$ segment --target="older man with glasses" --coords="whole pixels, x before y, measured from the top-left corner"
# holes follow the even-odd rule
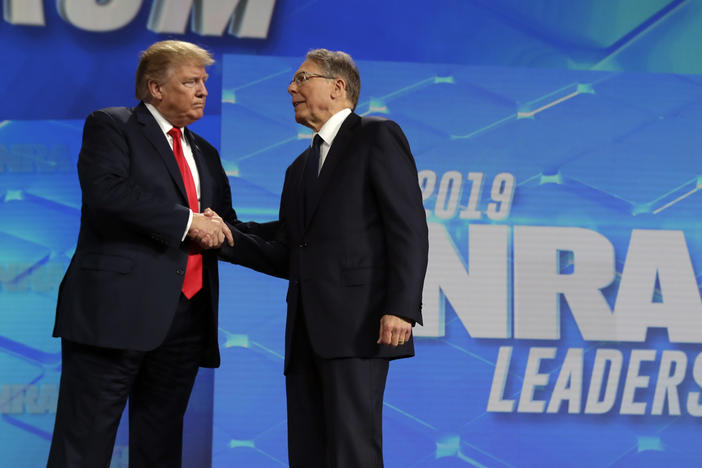
[[[290,467],[382,468],[382,407],[389,360],[414,356],[412,325],[421,322],[421,296],[427,262],[428,242],[427,228],[415,163],[405,136],[397,124],[389,120],[354,114],[360,91],[360,78],[356,65],[347,53],[319,49],[310,51],[288,86],[297,122],[314,130],[312,144],[287,168],[278,221],[267,227],[271,231],[265,238],[243,233],[232,226],[235,247],[223,246],[220,253],[225,259],[289,279],[285,369],[288,411],[288,445]]]

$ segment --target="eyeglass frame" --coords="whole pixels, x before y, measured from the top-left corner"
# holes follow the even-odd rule
[[[318,77],[329,79],[333,79],[336,77],[319,74],[311,72],[301,71],[294,76],[290,82],[291,86],[294,82],[298,86],[304,83],[313,78]]]

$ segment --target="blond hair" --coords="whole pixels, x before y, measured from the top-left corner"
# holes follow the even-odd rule
[[[153,44],[141,54],[136,74],[135,95],[137,99],[149,102],[151,98],[148,83],[152,81],[163,83],[168,80],[175,67],[185,64],[195,64],[199,66],[208,66],[213,64],[214,60],[210,52],[192,43],[174,40],[165,40]]]

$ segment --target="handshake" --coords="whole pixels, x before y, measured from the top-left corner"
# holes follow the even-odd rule
[[[209,249],[218,248],[224,243],[225,239],[230,246],[234,245],[233,235],[227,225],[217,213],[208,208],[202,213],[193,213],[193,219],[189,230],[187,236],[196,242],[203,249]]]

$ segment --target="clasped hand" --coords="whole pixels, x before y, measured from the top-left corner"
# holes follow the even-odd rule
[[[189,230],[187,236],[197,242],[200,247],[204,249],[208,249],[219,248],[225,240],[231,246],[235,245],[231,231],[227,225],[218,214],[209,208],[202,213],[193,213],[193,219]]]

